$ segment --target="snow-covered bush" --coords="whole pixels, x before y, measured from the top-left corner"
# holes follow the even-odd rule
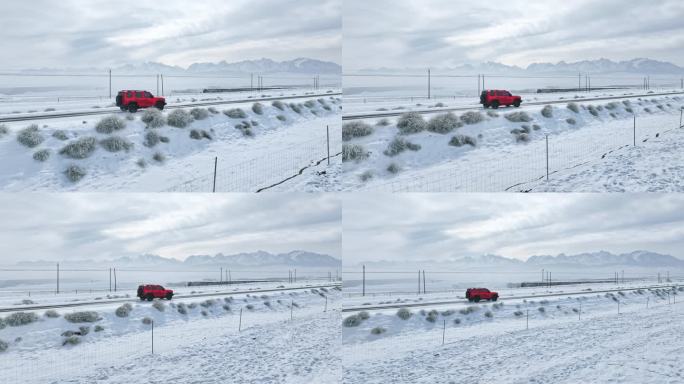
[[[576,124],[576,120],[573,118],[570,118],[566,119],[566,122],[571,125],[575,125]]]
[[[489,110],[491,111],[487,111],[487,115],[490,117],[495,118],[499,117],[499,114],[497,112],[493,111]]]
[[[360,161],[365,159],[369,157],[369,154],[363,146],[355,144],[343,144],[342,153],[342,158],[343,162],[354,161]]]
[[[599,115],[599,112],[595,106],[593,105],[589,105],[588,108],[587,108],[590,113],[591,114],[596,117],[600,116]]]
[[[367,182],[368,180],[372,179],[374,175],[372,171],[370,170],[368,170],[359,175],[359,179],[363,182]]]
[[[163,302],[159,301],[155,301],[151,306],[160,312],[164,312],[166,308],[165,304]]]
[[[126,303],[118,307],[115,311],[115,315],[118,317],[123,318],[128,317],[133,308],[131,304],[127,303]]]
[[[484,121],[484,115],[481,113],[477,111],[469,111],[461,115],[460,120],[464,123],[470,125],[476,124],[481,122]]]
[[[9,132],[9,130],[6,125],[2,124],[0,124],[0,137],[2,137],[8,134]]]
[[[302,108],[298,105],[295,103],[290,103],[289,105],[290,109],[292,109],[295,113],[300,114],[302,113]]]
[[[227,304],[225,304],[221,307],[226,311],[231,311],[231,307]]]
[[[464,145],[470,145],[474,147],[478,144],[475,138],[465,135],[454,135],[449,142],[449,145],[453,146],[460,147]]]
[[[287,120],[286,116],[282,115],[277,115],[276,117],[279,121],[284,122]]]
[[[76,159],[84,159],[89,157],[96,149],[97,141],[95,137],[83,137],[69,143],[60,150],[59,153],[64,156],[69,158]]]
[[[524,313],[522,311],[518,310],[513,313],[515,315],[513,316],[519,317],[523,315]]]
[[[195,120],[203,120],[209,117],[209,113],[206,109],[197,107],[192,109],[191,109],[190,113]]]
[[[100,332],[104,330],[104,327],[99,325],[96,325],[94,328],[94,332]]]
[[[60,316],[55,310],[47,310],[44,315],[45,316],[49,318],[56,318]]]
[[[160,141],[160,135],[159,135],[154,131],[147,131],[145,135],[145,140],[143,143],[143,145],[150,148],[156,146]]]
[[[479,310],[479,307],[477,306],[468,306],[468,307],[460,309],[459,312],[460,314],[464,315],[468,315],[475,312]]]
[[[64,315],[64,319],[71,323],[91,323],[100,320],[98,313],[93,311],[85,311],[81,312],[77,312],[66,314]]]
[[[284,111],[286,106],[283,102],[277,100],[272,103],[272,106],[282,111]]]
[[[9,344],[6,342],[2,340],[0,340],[0,352],[4,352],[9,348]]]
[[[53,137],[59,139],[57,140],[65,141],[69,138],[66,132],[62,130],[55,130],[52,135]]]
[[[90,326],[81,326],[80,325],[79,330],[80,335],[84,336],[88,334],[90,331]]]
[[[358,313],[359,318],[362,320],[366,320],[370,317],[369,313],[365,311],[362,311]]]
[[[353,315],[346,317],[343,321],[343,326],[346,327],[354,327],[358,326],[362,323],[362,319],[357,315]]]
[[[412,315],[411,311],[407,308],[401,308],[397,311],[396,315],[401,319],[404,320],[408,320]]]
[[[307,100],[304,104],[306,107],[310,109],[315,107],[316,106],[316,102],[313,100]]]
[[[401,115],[397,122],[397,128],[399,129],[400,133],[406,135],[420,132],[426,129],[427,124],[420,113],[414,112],[409,112]]]
[[[146,325],[148,325],[152,324],[153,320],[149,317],[145,317],[142,319],[142,323]]]
[[[155,108],[148,108],[142,113],[141,121],[145,123],[148,128],[158,128],[163,126],[167,123],[161,111]]]
[[[421,149],[421,146],[410,142],[401,137],[395,137],[389,144],[387,148],[383,153],[387,156],[392,157],[398,155],[406,150],[417,151]]]
[[[190,138],[196,140],[200,140],[204,138],[209,139],[207,140],[212,140],[212,137],[207,131],[203,130],[197,130],[193,129],[190,133]]]
[[[263,113],[263,106],[262,104],[257,102],[252,105],[252,110],[255,114],[262,115]]]
[[[165,161],[166,157],[161,152],[157,152],[153,155],[153,159],[159,163],[163,163]]]
[[[216,301],[212,299],[208,299],[200,303],[200,307],[201,306],[204,308],[208,308],[214,306],[216,303]]]
[[[553,116],[553,107],[550,105],[546,105],[541,111],[542,116],[546,118],[552,118]]]
[[[87,175],[86,170],[76,165],[69,165],[64,172],[63,172],[67,179],[72,182],[75,183],[79,181],[84,177]]]
[[[438,311],[434,310],[432,310],[428,312],[426,317],[425,320],[432,323],[435,323],[439,315]]]
[[[386,329],[382,327],[376,327],[372,329],[371,330],[371,334],[375,335],[379,335],[386,332]]]
[[[115,116],[109,116],[104,118],[97,123],[95,128],[98,133],[109,134],[115,131],[121,130],[126,127],[126,122],[123,120]]]
[[[453,320],[454,324],[458,325],[461,324],[461,320],[460,318],[456,318]]]
[[[454,130],[463,126],[463,124],[459,120],[457,116],[450,112],[445,114],[437,115],[431,118],[427,124],[426,129],[431,132],[439,133],[443,134],[448,133]]]
[[[180,303],[179,305],[178,303],[177,309],[178,313],[182,314],[183,315],[187,315],[188,312],[187,309],[186,305],[184,303]]]
[[[23,145],[30,148],[34,148],[39,145],[44,141],[44,136],[40,133],[38,125],[33,124],[19,131],[17,135],[17,141]]]
[[[538,311],[541,313],[545,313],[546,311],[545,307],[538,307]]]
[[[570,103],[568,104],[567,105],[567,109],[568,109],[575,113],[579,113],[579,108],[577,104],[575,103]]]
[[[167,125],[178,128],[184,128],[193,122],[193,118],[191,114],[186,111],[182,109],[177,109],[168,114],[167,119]]]
[[[37,161],[43,162],[48,160],[52,152],[48,149],[37,150],[33,155],[33,159]]]
[[[220,112],[214,107],[208,107],[207,109],[209,113],[214,114],[219,114]]]
[[[118,152],[123,150],[127,152],[134,147],[134,144],[128,140],[119,136],[112,136],[107,138],[100,141],[99,143],[103,148],[109,152]]]
[[[522,143],[526,143],[530,141],[530,137],[528,133],[522,132],[515,135],[516,142]]]
[[[390,125],[390,121],[388,119],[384,118],[383,118],[376,122],[376,126],[386,126]]]
[[[395,163],[391,163],[387,168],[387,171],[392,174],[397,174],[400,170],[399,166]]]
[[[364,122],[360,121],[355,121],[344,124],[342,128],[342,135],[343,141],[348,141],[353,138],[367,136],[373,134],[373,128],[368,124]]]
[[[25,325],[32,323],[38,320],[38,316],[36,314],[27,312],[17,312],[11,314],[4,319],[5,323],[9,326],[13,327]]]
[[[64,346],[69,345],[76,345],[80,344],[81,340],[78,336],[73,335],[65,338],[62,345]]]
[[[509,113],[503,116],[509,121],[512,122],[531,122],[533,119],[525,112],[521,111],[519,112],[515,112]]]
[[[485,317],[488,318],[493,318],[493,313],[490,311],[486,311],[484,314]]]

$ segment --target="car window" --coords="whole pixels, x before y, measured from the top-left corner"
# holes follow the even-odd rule
[[[127,97],[132,97],[133,95],[133,93],[129,91],[128,93],[127,91]]]
[[[149,92],[145,92],[144,94],[146,98],[151,98],[154,96]]]
[[[143,97],[143,93],[141,92],[136,92],[136,97],[141,98]]]
[[[507,91],[503,93],[505,93],[505,96],[512,96],[510,92]]]

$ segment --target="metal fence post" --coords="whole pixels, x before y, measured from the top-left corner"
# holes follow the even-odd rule
[[[548,183],[549,179],[549,147],[548,134],[545,135],[546,147],[546,180]]]
[[[216,186],[217,168],[217,161],[218,157],[215,157],[214,171],[213,180],[213,187],[212,192],[215,193],[216,191]]]
[[[240,310],[239,321],[239,332],[241,332],[241,325],[242,315],[243,309],[241,306]]]
[[[154,320],[152,320],[151,327],[151,349],[153,355],[154,353]]]
[[[325,300],[325,307],[324,312],[327,312],[327,306],[328,300],[326,295]]]
[[[529,330],[529,309],[527,309],[526,312],[526,330]]]
[[[578,315],[578,320],[581,320],[581,318],[582,304],[581,299],[579,303],[580,305]]]
[[[683,123],[682,119],[684,112],[684,108],[683,106],[680,110],[680,117],[679,128],[682,128],[682,121]]]
[[[292,299],[291,302],[291,307],[290,305],[291,311],[291,319],[290,319],[292,322],[293,318],[293,311],[294,303]]]
[[[365,296],[365,265],[363,265],[362,268],[363,272],[362,273],[362,296]]]
[[[633,121],[633,145],[636,146],[636,114],[634,114]]]
[[[328,167],[330,164],[330,142],[329,127],[330,126],[326,125],[326,131],[327,149],[327,161]]]
[[[442,345],[446,344],[445,343],[445,334],[446,324],[446,320],[443,320],[443,332]]]

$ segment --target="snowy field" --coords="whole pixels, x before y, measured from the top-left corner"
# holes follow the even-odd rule
[[[248,102],[181,109],[167,109],[160,115],[145,110],[134,114],[115,112],[101,116],[88,116],[6,123],[0,129],[0,189],[6,191],[178,191],[209,192],[213,190],[214,165],[216,160],[216,191],[252,192],[278,184],[280,190],[291,190],[298,187],[308,190],[323,190],[328,186],[327,164],[320,161],[327,156],[327,139],[329,131],[331,157],[340,152],[339,129],[341,99],[336,96],[304,97],[280,101]],[[294,188],[290,189],[288,181],[296,180]],[[332,157],[331,166],[339,159]]]
[[[613,99],[590,102],[574,102],[570,100],[554,103],[484,111],[480,108],[456,113],[409,114],[396,118],[372,118],[345,122],[343,129],[344,190],[370,190],[400,192],[484,192],[544,190],[540,183],[547,174],[547,136],[549,180],[553,183],[549,190],[569,192],[578,190],[589,191],[621,190],[627,192],[650,191],[681,191],[681,186],[674,178],[682,169],[677,153],[678,130],[684,97],[674,95],[627,97],[617,96]],[[599,177],[563,182],[563,178],[583,170],[587,166],[594,166]],[[671,162],[667,165],[659,165],[645,176],[647,166],[660,162],[664,157]],[[630,167],[629,162],[612,159],[617,156],[630,156],[637,165]],[[644,176],[645,180],[629,183],[624,180]],[[631,147],[636,143],[639,148],[638,154]],[[345,115],[349,112],[345,100]],[[586,185],[590,180],[595,180],[594,184]],[[609,162],[612,166],[600,168]],[[633,123],[636,114],[636,131]]]
[[[413,307],[407,302],[405,310],[391,309],[344,313],[342,351],[345,383],[383,383],[389,381],[397,383],[576,383],[580,382],[673,383],[681,382],[684,371],[678,359],[684,351],[682,334],[684,321],[684,304],[680,300],[684,287],[648,288],[636,289],[626,286],[615,292],[599,293],[587,291],[537,299],[503,298],[498,302],[474,305],[469,303]]]
[[[35,311],[15,312],[4,316],[0,332],[0,346],[5,349],[0,364],[0,373],[5,383],[115,383],[134,382],[157,383],[177,382],[184,383],[202,382],[221,383],[229,382],[264,383],[335,382],[340,375],[339,348],[339,287],[319,287],[257,293],[226,293],[220,296],[175,298],[171,301],[157,300],[151,303],[131,300],[129,304],[99,303],[85,307]]]

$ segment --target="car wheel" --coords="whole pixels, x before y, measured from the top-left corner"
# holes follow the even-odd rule
[[[519,108],[521,104],[520,101],[517,101],[513,103],[514,107]]]
[[[167,300],[171,300],[173,295],[171,294],[167,294],[166,297]]]
[[[151,295],[149,295],[146,297],[147,301],[153,301],[154,297]]]
[[[480,301],[480,297],[475,297],[474,296],[473,301],[477,303],[478,302]]]
[[[493,296],[491,300],[493,301],[497,301],[498,300],[498,296]]]
[[[126,111],[126,108],[123,106],[121,106],[120,109],[123,113],[124,112]]]
[[[136,113],[138,109],[138,106],[135,104],[130,104],[128,108],[129,112],[132,113]]]
[[[498,101],[494,101],[491,103],[491,107],[494,109],[498,109],[499,107],[499,103]]]
[[[164,109],[164,104],[160,103],[159,102],[156,106],[157,109],[161,111]]]

